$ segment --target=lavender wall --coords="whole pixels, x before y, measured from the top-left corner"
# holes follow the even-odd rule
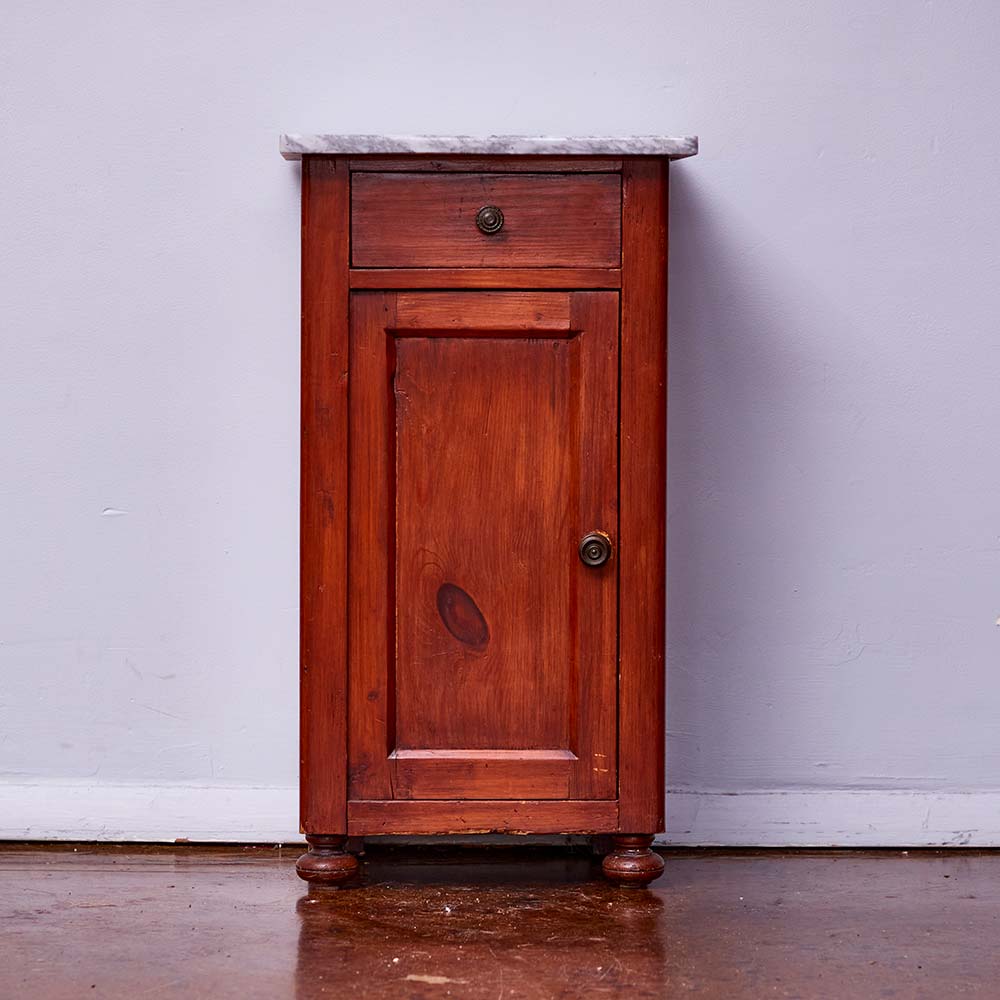
[[[298,168],[277,157],[279,131],[603,133],[698,132],[703,153],[673,169],[669,506],[669,840],[686,843],[1000,843],[1000,630],[1000,467],[993,440],[1000,425],[998,115],[1000,14],[991,0],[919,5],[852,0],[758,3],[280,3],[9,3],[0,40],[0,110],[6,135],[0,225],[0,469],[0,836],[280,838],[295,835]]]

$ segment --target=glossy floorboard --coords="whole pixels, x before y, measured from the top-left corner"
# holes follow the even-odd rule
[[[1000,853],[668,853],[666,873],[649,891],[618,890],[604,883],[590,856],[563,852],[370,853],[365,882],[348,891],[311,890],[296,878],[292,864],[300,849],[87,847],[34,849],[11,844],[0,848],[0,997],[63,998],[94,997],[348,997],[477,998],[678,997],[923,998],[1000,996]]]

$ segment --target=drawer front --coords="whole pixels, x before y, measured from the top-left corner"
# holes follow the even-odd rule
[[[352,265],[361,268],[418,267],[619,267],[621,259],[621,179],[619,174],[562,175],[558,174],[469,174],[433,175],[410,173],[358,173],[352,175],[351,189]],[[498,231],[486,234],[477,225],[477,213],[488,205],[501,210],[504,222]]]

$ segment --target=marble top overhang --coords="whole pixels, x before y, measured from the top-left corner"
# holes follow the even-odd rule
[[[555,156],[569,155],[622,157],[649,156],[676,159],[697,155],[699,139],[695,136],[672,137],[664,136],[585,137],[516,136],[506,135],[476,136],[424,136],[333,134],[292,134],[280,135],[279,149],[286,160],[300,160],[303,155],[332,155],[411,154],[488,156],[497,155],[524,155]]]

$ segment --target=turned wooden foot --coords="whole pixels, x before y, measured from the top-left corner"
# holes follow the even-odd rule
[[[623,887],[643,888],[664,872],[664,863],[660,855],[649,849],[654,839],[651,835],[623,835],[613,836],[614,850],[603,859],[602,869],[605,875],[612,882]]]
[[[346,836],[307,835],[306,839],[310,846],[309,851],[301,856],[296,863],[297,874],[312,885],[329,886],[337,887],[353,878],[359,870],[359,863],[356,857],[344,849],[347,841]]]

